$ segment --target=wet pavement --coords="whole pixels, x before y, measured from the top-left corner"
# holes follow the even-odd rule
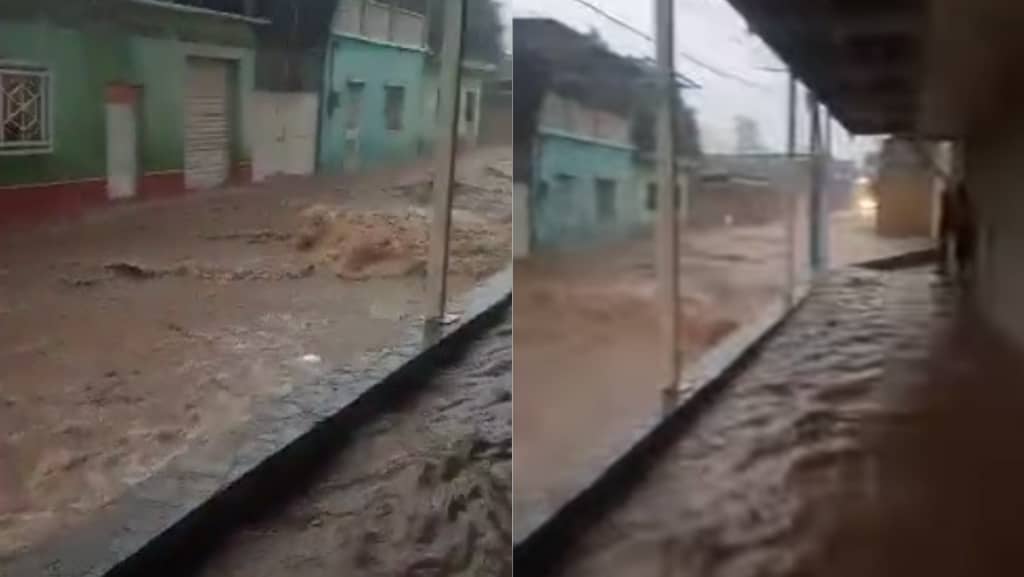
[[[351,575],[368,576],[416,575],[478,577],[511,577],[512,511],[512,327],[510,310],[507,319],[484,335],[471,349],[426,385],[420,394],[397,406],[354,435],[310,487],[266,519],[248,525],[233,535],[198,574],[229,577]]]
[[[584,532],[562,568],[561,576],[708,576],[913,575],[966,576],[1020,574],[1019,519],[1024,517],[1024,454],[1019,444],[1024,435],[1024,366],[1007,344],[961,307],[952,289],[927,269],[898,272],[840,271],[815,290],[804,305],[686,435],[674,443],[640,485],[595,526]]]

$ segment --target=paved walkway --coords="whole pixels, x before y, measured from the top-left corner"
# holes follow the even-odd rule
[[[690,433],[672,447],[643,484],[601,523],[583,536],[562,575],[571,576],[629,575],[634,576],[906,575],[971,576],[1020,574],[1019,519],[1024,518],[1024,460],[1019,441],[1024,437],[1024,391],[1020,359],[999,337],[958,307],[950,289],[924,269],[892,273],[847,270],[836,274],[815,292],[748,370],[736,380]]]

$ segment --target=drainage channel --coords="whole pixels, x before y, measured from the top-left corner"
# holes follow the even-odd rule
[[[548,542],[517,544],[516,566],[532,577],[671,576],[698,575],[716,576],[917,574],[915,566],[935,575],[1001,574],[979,570],[1013,558],[1004,545],[1012,524],[979,523],[985,510],[991,520],[1024,511],[1018,489],[1024,469],[1007,460],[1007,439],[1024,433],[1024,396],[1014,376],[1021,372],[1019,358],[969,312],[957,307],[956,289],[925,267],[896,270],[845,269],[824,280],[739,373],[731,376],[713,401],[662,435],[658,445],[616,478],[616,486],[583,507],[562,511],[561,532],[544,535]],[[1005,489],[996,496],[987,496],[984,485]]]

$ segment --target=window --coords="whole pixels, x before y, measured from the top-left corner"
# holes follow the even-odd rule
[[[556,185],[556,192],[561,196],[572,193],[575,187],[575,178],[574,176],[562,173],[556,175],[555,179]]]
[[[50,114],[50,75],[45,69],[34,67],[8,66],[0,65],[0,152],[48,151],[52,145],[52,128]]]
[[[616,184],[615,180],[600,178],[595,179],[597,217],[599,221],[606,222],[614,220],[615,214],[615,200]]]
[[[386,129],[394,131],[398,131],[403,129],[403,116],[405,96],[405,87],[401,86],[385,86],[385,113]]]
[[[364,90],[365,84],[360,81],[348,81],[348,87],[349,105],[346,117],[346,129],[357,129],[361,123]]]
[[[658,188],[656,183],[650,183],[647,185],[646,204],[647,209],[652,211],[657,209],[657,196]],[[677,207],[677,211],[682,210],[681,199],[681,187],[677,184],[675,188],[675,202]]]
[[[464,114],[466,123],[471,124],[475,122],[476,112],[476,93],[473,91],[465,91],[465,107]]]

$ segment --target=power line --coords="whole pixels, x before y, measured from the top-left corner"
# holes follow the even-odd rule
[[[654,44],[655,40],[651,35],[616,16],[606,11],[588,0],[572,0],[615,24]],[[762,85],[740,76],[708,64],[684,51],[679,51],[679,55],[685,59],[701,68],[721,77],[730,79],[757,88],[764,89],[766,88]]]

